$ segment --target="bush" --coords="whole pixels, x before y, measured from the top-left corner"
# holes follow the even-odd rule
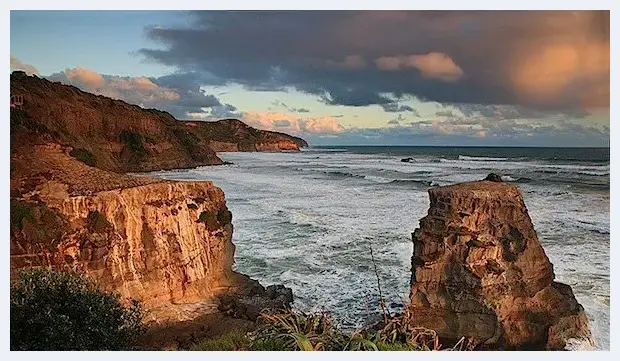
[[[86,220],[87,224],[87,229],[92,232],[101,233],[106,231],[112,228],[112,226],[107,220],[104,215],[97,211],[90,211],[88,215]]]
[[[73,273],[39,269],[31,269],[20,272],[20,280],[11,285],[10,294],[10,350],[121,350],[131,348],[137,337],[145,330],[142,323],[143,313],[139,303],[134,300],[129,308],[123,306],[118,295],[101,291],[83,276]]]
[[[77,149],[72,149],[69,153],[69,155],[86,164],[87,165],[94,167],[96,164],[96,159],[94,155],[89,151],[85,149],[79,149],[81,148]]]

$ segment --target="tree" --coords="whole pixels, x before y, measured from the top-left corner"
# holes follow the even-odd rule
[[[95,284],[81,275],[71,272],[54,271],[46,269],[28,269],[21,272],[19,279],[11,285],[10,298],[10,350],[121,350],[131,348],[137,337],[145,330],[142,321],[143,313],[139,303],[134,300],[128,308],[122,304],[119,295],[98,290]]]

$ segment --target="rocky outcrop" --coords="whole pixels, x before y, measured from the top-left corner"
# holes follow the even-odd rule
[[[24,99],[23,110],[11,109],[11,148],[24,142],[57,143],[74,148],[74,156],[89,165],[117,172],[134,172],[196,167],[203,165],[220,165],[223,161],[214,153],[218,151],[265,151],[298,150],[307,144],[304,140],[281,133],[265,131],[252,128],[238,120],[230,119],[214,122],[201,122],[179,121],[169,113],[153,109],[146,109],[117,100],[84,92],[75,87],[53,82],[20,72],[12,72],[10,88],[11,94],[21,95]]]
[[[266,131],[253,128],[237,119],[225,119],[214,122],[203,123],[195,122],[191,122],[193,129],[201,139],[208,139],[208,146],[212,149],[217,152],[244,151],[242,152],[265,151],[299,151],[300,148],[308,146],[307,142],[300,138],[277,132]]]
[[[413,234],[414,254],[412,258],[411,305],[416,325],[436,330],[445,345],[449,345],[463,337],[471,338],[483,348],[500,349],[562,349],[570,338],[590,339],[588,321],[581,305],[576,301],[570,286],[554,281],[553,268],[538,239],[520,192],[514,185],[491,181],[479,181],[429,189],[430,209]]]
[[[69,156],[71,149],[55,144],[31,146],[12,156],[11,193],[11,231],[10,254],[11,277],[16,277],[19,269],[27,267],[48,267],[74,270],[92,277],[101,288],[118,292],[122,297],[140,300],[146,308],[157,313],[154,319],[186,319],[203,313],[216,312],[222,296],[270,298],[268,290],[249,278],[232,270],[235,247],[232,242],[232,215],[227,209],[223,191],[211,182],[179,182],[117,174],[85,165]],[[175,308],[170,306],[188,304],[193,306]]]

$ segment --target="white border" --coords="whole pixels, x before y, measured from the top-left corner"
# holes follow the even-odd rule
[[[342,0],[316,0],[303,2],[278,0],[232,0],[212,2],[181,0],[152,0],[148,1],[98,0],[93,1],[59,0],[52,1],[36,0],[10,0],[8,9],[68,9],[93,10],[106,9],[143,10],[236,9],[279,9],[283,10],[296,9],[369,9],[464,10],[468,9],[525,10],[531,9],[542,10],[558,9],[573,10],[611,9],[611,99],[610,120],[618,119],[620,99],[618,90],[620,72],[615,64],[620,64],[618,40],[620,33],[619,1],[603,0],[555,0],[520,0],[516,2],[499,2],[491,0],[435,0],[426,2],[397,0],[366,1]],[[470,359],[520,359],[524,357],[540,359],[559,358],[565,359],[588,358],[611,358],[619,349],[619,333],[614,329],[616,317],[615,298],[617,294],[613,275],[611,281],[611,319],[610,342],[611,352],[578,352],[556,353],[534,352],[525,353],[513,352],[504,352],[500,355],[495,352],[453,353],[444,352],[426,353],[373,353],[369,352],[353,353],[295,353],[293,357],[297,359],[339,359],[350,356],[360,360],[384,358],[410,360],[417,357],[439,359],[459,358]],[[106,360],[110,358],[147,359],[155,360],[177,358],[201,360],[246,358],[271,360],[278,359],[287,360],[293,355],[283,352],[230,352],[205,354],[200,352],[186,353],[145,352],[117,353],[90,352],[86,354],[77,352],[31,353],[9,353],[9,325],[6,321],[2,330],[3,350],[10,359],[53,360],[82,359]],[[618,179],[615,175],[620,169],[620,148],[614,146],[614,140],[620,140],[620,135],[611,121],[611,192],[610,217],[619,221],[620,209],[618,203]],[[6,285],[2,288],[2,298],[7,302],[9,298],[8,286],[9,264],[9,202],[4,202],[1,208],[2,230],[5,235],[2,259]],[[1,171],[4,192],[8,196],[9,176],[9,116],[5,113],[3,120],[2,156],[4,160]],[[614,261],[620,260],[617,254],[620,246],[613,245],[619,230],[618,223],[611,221],[610,272],[615,273]],[[5,48],[10,53],[10,12],[4,11],[2,17],[2,40]],[[9,320],[8,308],[5,302],[2,319]],[[9,91],[6,85],[2,89],[5,98]],[[4,73],[5,84],[9,84],[9,75]]]

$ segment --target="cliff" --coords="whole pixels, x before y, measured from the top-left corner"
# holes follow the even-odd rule
[[[84,165],[68,155],[69,149],[56,144],[35,145],[12,157],[11,192],[11,273],[14,278],[17,270],[24,267],[41,267],[68,268],[90,275],[105,289],[117,291],[123,296],[141,300],[148,309],[179,303],[203,302],[216,304],[218,295],[244,292],[261,286],[245,277],[232,271],[234,248],[232,241],[232,216],[226,207],[223,191],[210,182],[176,182],[117,174]]]
[[[581,305],[576,301],[570,286],[554,281],[553,269],[538,239],[520,192],[515,186],[499,182],[479,181],[429,189],[430,207],[427,215],[420,220],[420,227],[413,232],[414,254],[412,258],[411,307],[416,325],[434,329],[446,345],[456,342],[463,336],[471,338],[484,348],[501,349],[563,349],[570,338],[590,339],[588,321]]]
[[[237,120],[224,120],[216,122],[190,122],[177,120],[168,113],[153,109],[146,109],[117,100],[84,92],[74,87],[26,75],[22,72],[13,72],[11,76],[10,93],[24,96],[23,110],[13,110],[11,117],[11,142],[13,147],[24,142],[55,143],[73,147],[74,156],[92,166],[118,172],[132,172],[194,167],[202,165],[215,165],[223,163],[214,152],[218,151],[261,151],[296,150],[308,144],[301,139],[284,134],[254,129]]]
[[[281,308],[292,302],[289,288],[266,289],[257,282],[232,270],[234,255],[232,216],[226,206],[224,193],[211,182],[176,182],[117,173],[90,166],[74,157],[74,148],[53,142],[49,129],[30,121],[27,114],[18,110],[11,111],[10,206],[10,262],[11,278],[17,277],[19,269],[27,267],[48,267],[74,270],[90,276],[104,289],[119,292],[122,298],[139,299],[149,312],[148,321],[162,322],[190,320],[206,314],[220,313],[219,308],[231,309],[236,317],[254,319],[257,315],[256,308]]]
[[[195,122],[188,122],[187,124],[194,128],[200,139],[204,139],[208,142],[207,146],[217,152],[252,151],[298,151],[300,148],[309,146],[305,140],[282,133],[260,130],[251,127],[237,119],[225,119],[214,122],[205,123]]]

